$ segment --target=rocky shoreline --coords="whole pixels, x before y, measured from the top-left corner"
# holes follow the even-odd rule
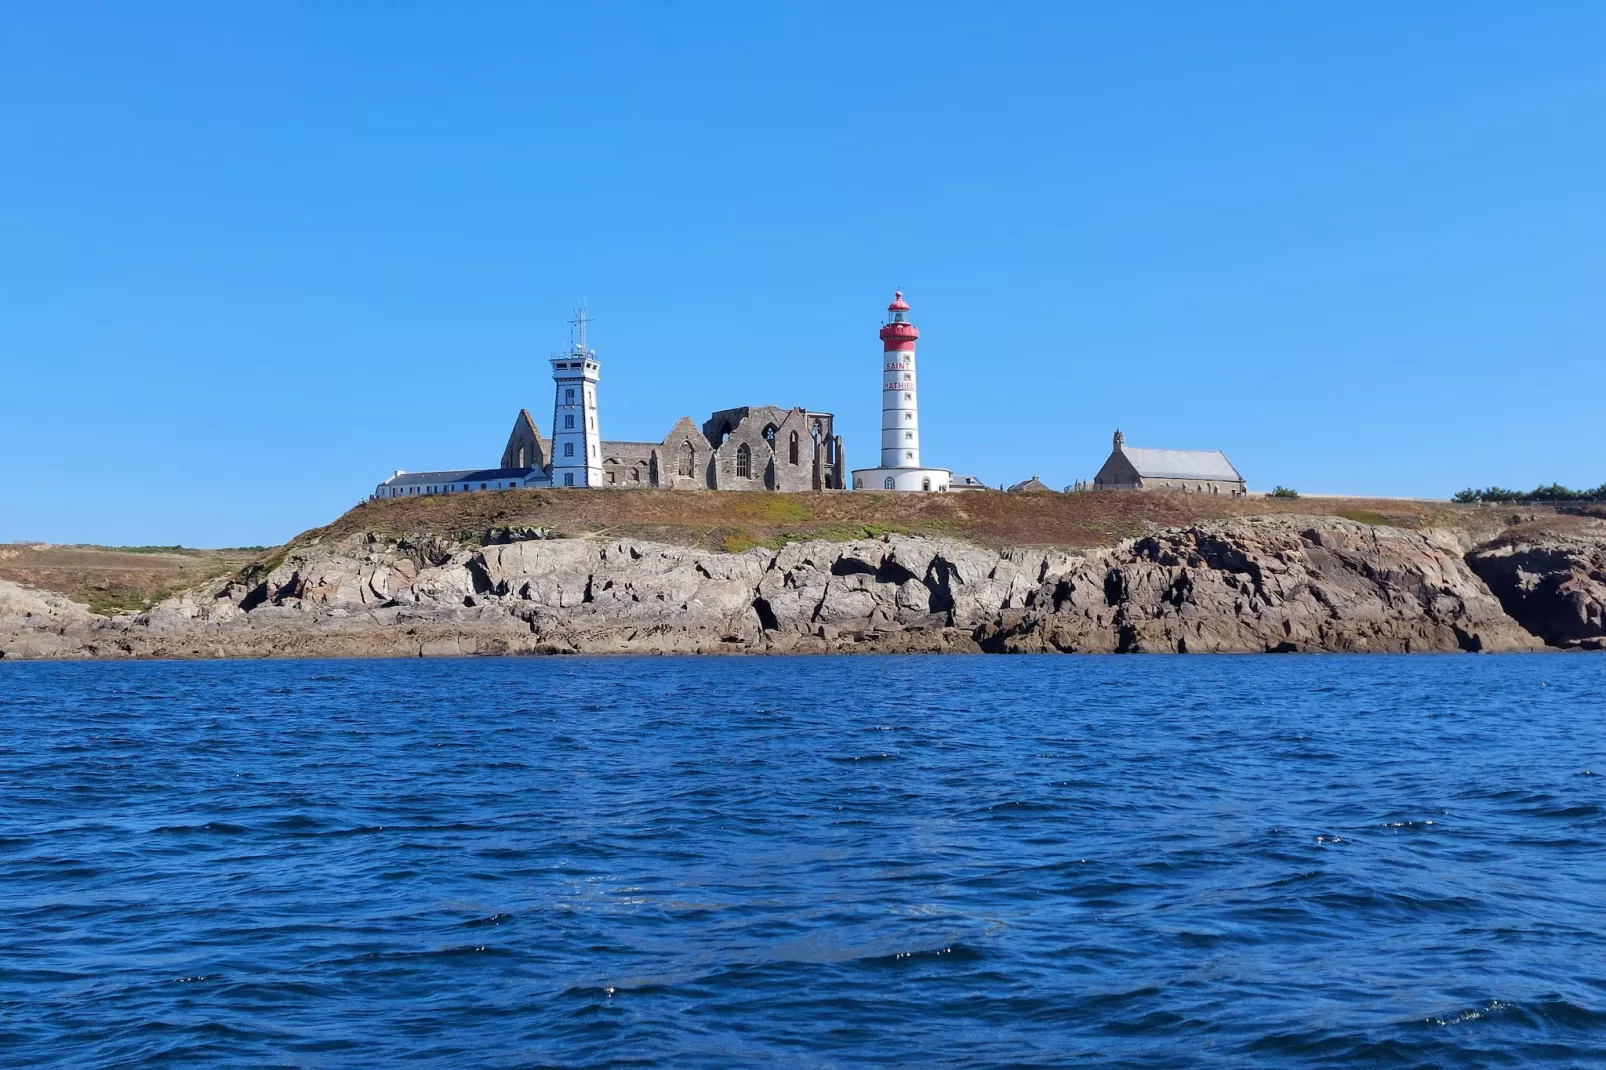
[[[1285,515],[1238,518],[1165,529],[1103,549],[989,549],[958,540],[897,535],[848,542],[810,541],[728,554],[636,539],[552,538],[539,529],[507,534],[486,545],[436,537],[398,538],[366,533],[311,540],[274,561],[172,597],[146,612],[103,618],[62,597],[0,581],[0,656],[6,659],[414,656],[592,653],[1075,652],[1181,653],[1514,651],[1606,648],[1606,539],[1560,536],[1466,548],[1457,532],[1424,533],[1333,518]]]

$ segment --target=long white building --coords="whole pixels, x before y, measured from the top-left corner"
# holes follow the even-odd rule
[[[888,308],[888,318],[878,332],[883,344],[881,462],[878,468],[852,470],[853,489],[925,492],[947,492],[953,475],[946,469],[921,467],[916,346],[920,331],[909,318],[910,307],[899,290]]]

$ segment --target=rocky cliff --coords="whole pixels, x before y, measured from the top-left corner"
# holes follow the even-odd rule
[[[1089,652],[1506,651],[1542,649],[1544,641],[1585,647],[1602,636],[1602,542],[1582,538],[1560,558],[1541,547],[1486,548],[1467,555],[1448,538],[1328,517],[1261,516],[1169,528],[1105,548],[991,550],[957,540],[894,535],[848,542],[810,541],[731,554],[636,539],[549,538],[540,529],[500,535],[494,542],[352,534],[312,540],[272,563],[187,592],[135,617],[95,618],[66,600],[0,587],[0,653],[8,657],[376,656],[540,652],[1085,651]],[[1579,611],[1555,620],[1556,593]]]
[[[1549,537],[1541,542],[1530,540],[1502,540],[1468,554],[1467,561],[1475,573],[1491,588],[1511,616],[1525,628],[1554,647],[1600,650],[1606,648],[1606,540],[1585,538]]]

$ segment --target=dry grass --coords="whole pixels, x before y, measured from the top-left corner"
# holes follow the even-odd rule
[[[1239,516],[1273,514],[1338,515],[1364,522],[1417,529],[1457,528],[1495,533],[1505,522],[1500,511],[1444,503],[1374,499],[1233,499],[1173,492],[1008,495],[993,491],[922,495],[864,492],[795,493],[619,490],[566,491],[539,490],[477,493],[367,502],[299,539],[371,531],[396,534],[478,535],[495,526],[542,526],[572,537],[600,533],[639,537],[728,551],[807,538],[840,540],[896,532],[959,537],[990,546],[1060,546],[1074,548],[1108,545],[1151,528]]]
[[[189,550],[153,551],[143,548],[136,549],[38,544],[0,545],[0,578],[55,592],[87,605],[94,612],[108,616],[124,610],[139,611],[166,597],[216,577],[231,573],[261,555],[255,550]]]

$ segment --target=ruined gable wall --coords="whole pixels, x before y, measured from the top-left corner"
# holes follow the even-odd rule
[[[661,444],[659,455],[659,486],[672,489],[706,489],[713,486],[710,475],[713,449],[706,436],[690,418],[684,416],[679,419]],[[692,453],[692,474],[688,476],[680,474],[684,449],[689,443]]]
[[[728,437],[714,452],[714,487],[723,490],[757,490],[776,489],[776,469],[774,451],[764,430],[774,427],[779,438],[779,426],[787,415],[785,411],[772,406],[747,408],[746,415],[732,428]],[[741,450],[748,450],[748,476],[739,474]],[[709,421],[718,429],[720,417],[716,413],[716,419]]]
[[[549,445],[541,438],[527,410],[521,410],[508,439],[499,467],[504,468],[527,467],[545,469],[549,463],[550,453]],[[520,448],[524,451],[522,465],[520,461]]]

